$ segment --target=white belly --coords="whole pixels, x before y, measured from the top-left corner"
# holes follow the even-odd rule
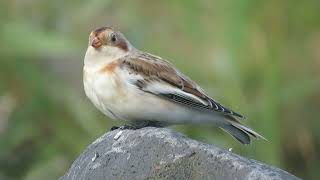
[[[86,72],[84,79],[84,86],[86,94],[95,106],[102,112],[113,119],[133,121],[146,121],[144,120],[166,122],[170,124],[178,124],[188,122],[210,122],[215,117],[210,113],[200,113],[196,111],[161,98],[155,95],[143,91],[137,88],[136,86],[129,83],[127,78],[129,74],[124,74],[125,72],[117,70],[112,74],[102,74],[98,72]]]

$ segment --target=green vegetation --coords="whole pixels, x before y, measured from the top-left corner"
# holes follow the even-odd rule
[[[39,0],[19,1],[2,0],[0,6],[0,179],[56,179],[64,174],[74,159],[90,143],[118,122],[112,121],[97,111],[85,97],[82,85],[82,66],[89,32],[98,26],[113,25],[121,30],[136,47],[169,59],[183,72],[194,79],[213,97],[236,111],[241,112],[247,117],[245,123],[265,136],[271,142],[255,141],[249,146],[242,146],[217,128],[181,126],[177,128],[191,137],[227,148],[232,147],[236,153],[279,167],[305,179],[320,179],[319,165],[320,127],[320,7],[318,1],[276,0],[263,1],[249,0],[218,0],[213,2],[209,0],[148,1],[144,0],[134,1],[129,0],[119,1],[104,0],[82,1],[43,1]]]

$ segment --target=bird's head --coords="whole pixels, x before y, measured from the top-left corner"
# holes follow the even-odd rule
[[[126,53],[132,49],[132,47],[128,40],[125,37],[121,32],[117,31],[110,27],[101,27],[91,32],[89,37],[89,41],[88,48],[94,50],[92,51],[97,51],[107,56],[117,56],[117,55]]]

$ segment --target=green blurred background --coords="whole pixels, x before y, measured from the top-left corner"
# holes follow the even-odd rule
[[[320,179],[319,160],[320,136],[320,3],[315,0],[304,1],[296,0],[203,0],[195,1],[189,0],[139,1],[125,0],[121,1],[99,0],[88,1],[80,0],[65,1],[61,0],[50,1],[36,0],[1,0],[0,5],[0,179],[51,180],[62,176],[74,160],[88,144],[118,123],[107,118],[97,111],[85,96],[82,84],[82,68],[89,32],[99,26],[110,25],[118,27],[137,48],[159,55],[170,60],[183,72],[200,84],[211,96],[247,117],[245,123],[266,137],[271,142],[255,141],[250,146],[243,146],[217,128],[182,126],[176,128],[192,138],[221,146],[226,149],[232,147],[234,152],[281,168],[305,179]]]

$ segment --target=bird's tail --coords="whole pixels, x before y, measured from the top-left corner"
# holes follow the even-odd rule
[[[221,127],[221,128],[232,136],[236,139],[243,144],[250,144],[251,140],[250,137],[256,138],[257,139],[259,138],[267,141],[264,137],[259,134],[251,129],[243,125],[238,121],[229,117],[227,121],[230,123],[226,124],[223,125],[219,127]]]

